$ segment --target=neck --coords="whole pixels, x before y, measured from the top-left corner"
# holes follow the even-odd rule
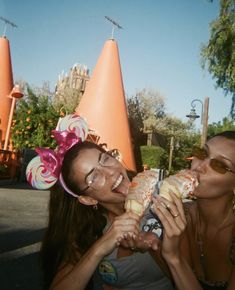
[[[233,205],[233,201],[234,195],[228,193],[227,195],[222,197],[218,197],[217,199],[198,199],[197,202],[198,212],[200,216],[201,221],[206,225],[211,225],[217,227],[222,224],[220,222],[225,220],[223,219],[227,219],[228,216],[232,210]]]

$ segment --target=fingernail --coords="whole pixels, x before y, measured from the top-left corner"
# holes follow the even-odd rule
[[[153,244],[152,247],[153,250],[157,251],[158,250],[158,246],[155,244]]]

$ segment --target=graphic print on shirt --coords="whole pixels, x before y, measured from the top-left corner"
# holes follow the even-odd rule
[[[103,259],[100,263],[98,269],[99,273],[101,276],[103,281],[107,283],[112,285],[116,283],[118,281],[118,277],[117,272],[115,268],[111,262],[105,259]]]

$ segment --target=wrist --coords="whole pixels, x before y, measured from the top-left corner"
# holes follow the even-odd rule
[[[181,257],[177,255],[163,255],[164,258],[169,266],[173,266],[177,267],[182,261]]]
[[[102,240],[103,237],[102,237],[94,243],[92,247],[93,255],[97,257],[97,258],[101,260],[103,257],[107,255],[107,249],[106,249]]]

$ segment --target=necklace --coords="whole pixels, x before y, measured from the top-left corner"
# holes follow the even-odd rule
[[[206,259],[205,246],[204,248],[205,242],[205,233],[203,238],[202,228],[202,224],[201,217],[199,211],[200,210],[197,210],[196,217],[196,243],[198,244],[200,256],[200,264],[204,275],[204,279],[206,279]],[[214,241],[217,235],[223,226],[224,226],[228,219],[232,211],[230,208],[226,216],[220,224],[217,229],[212,238],[211,237],[207,244],[207,248],[209,247],[212,241]],[[214,282],[216,281],[211,281],[205,280],[208,282],[215,284],[215,283],[218,284],[224,283],[224,281],[220,281]],[[232,242],[232,246],[234,243],[235,242]],[[230,251],[231,253],[231,249],[230,247]],[[232,249],[234,248],[233,246]],[[230,258],[231,260],[231,255]]]

